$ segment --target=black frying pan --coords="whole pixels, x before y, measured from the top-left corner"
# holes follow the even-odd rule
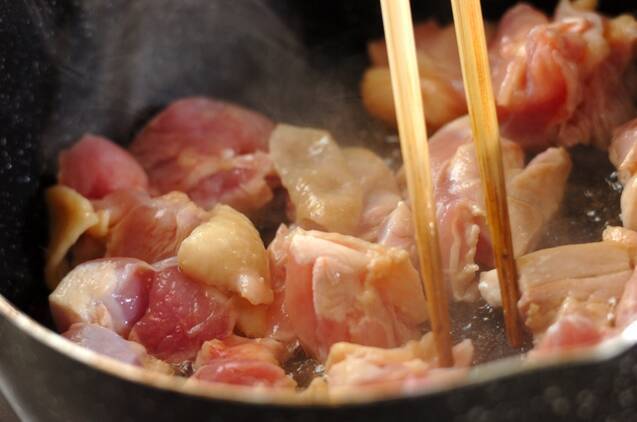
[[[46,242],[46,215],[42,199],[42,189],[52,183],[56,153],[87,130],[103,134],[124,143],[151,114],[174,98],[194,94],[209,95],[232,100],[270,115],[275,120],[326,127],[342,142],[379,143],[382,129],[362,112],[357,95],[357,83],[365,63],[365,40],[382,34],[378,1],[188,0],[89,0],[70,2],[35,0],[1,0],[0,9],[0,390],[19,417],[27,421],[252,420],[413,420],[495,421],[500,420],[586,420],[633,421],[637,416],[637,351],[629,335],[573,363],[520,370],[514,362],[492,365],[474,373],[470,384],[453,390],[395,399],[330,406],[317,404],[305,405],[291,397],[248,394],[232,388],[203,390],[185,387],[178,379],[146,374],[65,342],[51,331],[42,273],[43,248]],[[448,1],[414,0],[416,17],[449,18]],[[512,2],[489,0],[482,4],[488,16],[495,18]],[[626,2],[601,1],[607,12],[626,11]],[[555,2],[535,2],[550,11]]]

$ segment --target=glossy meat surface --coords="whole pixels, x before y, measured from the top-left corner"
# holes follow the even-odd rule
[[[193,97],[175,101],[150,121],[133,140],[130,150],[148,173],[151,191],[157,194],[163,194],[177,190],[188,194],[192,200],[207,210],[218,203],[225,203],[245,211],[253,211],[268,203],[273,196],[267,179],[271,174],[271,165],[267,153],[267,142],[274,125],[269,119],[260,114],[232,104],[201,97]]]
[[[126,337],[133,326],[144,314],[148,305],[149,292],[154,274],[154,268],[142,261],[130,258],[109,258],[86,262],[78,266],[68,273],[49,297],[52,314],[59,330],[66,331],[73,323],[92,323],[108,328],[120,335]]]
[[[175,259],[170,259],[154,265],[157,270],[149,294],[147,310],[133,328],[129,336],[130,340],[136,341],[144,345],[150,354],[169,363],[177,363],[193,360],[204,342],[230,335],[234,327],[236,317],[230,299],[214,287],[204,285],[189,278],[178,269]]]

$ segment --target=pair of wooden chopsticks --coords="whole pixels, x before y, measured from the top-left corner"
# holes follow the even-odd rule
[[[432,329],[441,366],[453,366],[453,361],[447,291],[444,282],[440,259],[435,206],[417,60],[409,0],[381,0],[384,26],[400,140],[413,216],[421,270]],[[494,252],[502,296],[507,338],[513,347],[519,347],[523,341],[517,306],[519,295],[516,264],[514,260],[498,125],[487,54],[484,28],[479,0],[451,0],[465,88],[487,210],[487,218],[491,231]]]

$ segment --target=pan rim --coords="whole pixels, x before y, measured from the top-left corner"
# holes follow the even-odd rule
[[[93,369],[128,382],[140,384],[146,387],[171,391],[180,394],[193,396],[214,401],[220,401],[257,406],[279,406],[291,409],[298,408],[340,408],[355,407],[414,399],[422,400],[465,387],[477,386],[501,379],[564,366],[583,365],[607,362],[628,351],[637,344],[637,321],[633,322],[618,335],[590,348],[548,357],[535,361],[523,361],[519,355],[501,359],[474,367],[469,370],[467,377],[437,387],[415,392],[390,394],[367,392],[335,397],[324,395],[308,395],[294,391],[274,391],[266,387],[249,387],[189,381],[185,378],[156,372],[127,364],[85,348],[66,339],[54,331],[44,326],[14,306],[4,295],[0,294],[0,314],[21,331],[35,340],[61,354]]]

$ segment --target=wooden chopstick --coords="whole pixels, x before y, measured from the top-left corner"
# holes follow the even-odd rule
[[[413,217],[422,278],[426,294],[428,311],[440,366],[446,367],[452,366],[453,362],[447,290],[444,283],[438,239],[436,213],[430,167],[426,128],[422,101],[411,14],[409,0],[381,0],[382,12],[400,141]]]
[[[487,218],[491,231],[492,241],[502,298],[507,337],[511,346],[520,348],[523,338],[517,306],[520,295],[519,291],[517,270],[513,251],[499,131],[487,52],[481,8],[479,0],[451,0],[461,64],[468,107],[480,170],[487,211]]]

